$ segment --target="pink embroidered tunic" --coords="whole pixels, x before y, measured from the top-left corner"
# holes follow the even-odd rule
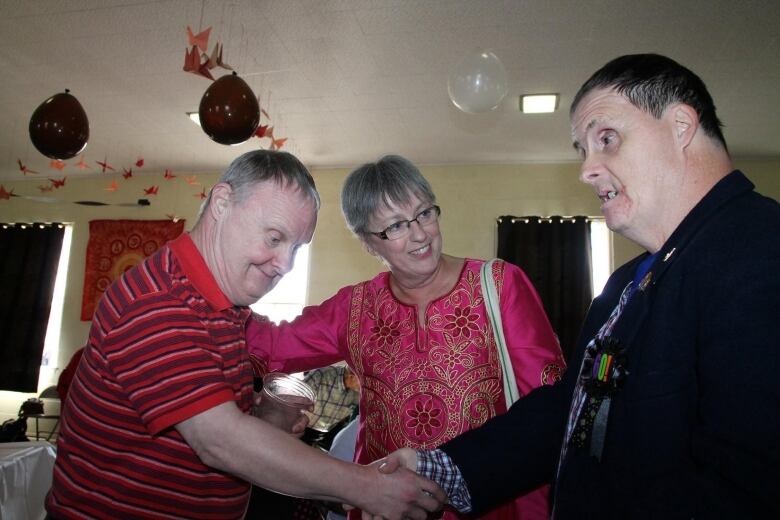
[[[361,380],[360,421],[355,460],[360,463],[369,463],[402,447],[432,449],[506,411],[496,340],[487,315],[480,284],[480,271],[483,261],[467,259],[457,282],[450,292],[431,302],[425,312],[424,324],[419,323],[417,307],[400,302],[390,290],[389,273],[385,272],[368,281],[341,289],[336,295],[318,306],[307,307],[295,321],[277,326],[256,317],[247,326],[247,341],[251,354],[272,370],[291,372],[307,370],[345,359]],[[535,290],[523,272],[514,265],[500,261],[493,264],[493,276],[498,291],[504,334],[518,387],[522,396],[541,385],[558,381],[565,366],[558,343]],[[489,519],[549,519],[548,488],[544,486],[480,518]],[[457,518],[456,514],[448,511],[443,518]]]

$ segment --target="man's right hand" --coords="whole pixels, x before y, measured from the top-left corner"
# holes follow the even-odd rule
[[[416,451],[404,447],[403,453],[395,452],[386,458],[376,461],[371,465],[376,471],[379,477],[381,498],[367,498],[367,504],[362,513],[362,520],[380,520],[389,518],[410,519],[425,519],[429,518],[442,510],[447,497],[438,485],[431,481],[415,474],[414,469],[416,465]],[[379,512],[376,506],[382,504],[385,500],[389,500],[389,505],[402,506],[396,510],[387,510],[383,513]]]

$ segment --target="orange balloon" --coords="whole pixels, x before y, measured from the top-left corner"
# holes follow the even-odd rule
[[[252,137],[259,124],[260,116],[259,104],[253,92],[246,82],[234,73],[220,77],[205,92],[200,102],[199,109],[199,116],[202,129],[211,139],[218,143],[228,145],[240,144]]]
[[[89,125],[86,113],[79,101],[67,91],[55,94],[43,102],[33,113],[29,125],[29,132],[31,140],[37,150],[49,158],[62,160],[71,159],[83,151],[87,144],[89,136]]]

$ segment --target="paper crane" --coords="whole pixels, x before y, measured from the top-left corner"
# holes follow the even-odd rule
[[[285,144],[288,139],[286,136],[285,138],[273,139],[272,137],[271,143],[270,150],[279,150]]]
[[[133,176],[132,169],[133,168],[129,169],[123,168],[123,173],[122,175],[125,180],[130,178]]]
[[[135,166],[139,168],[142,168],[144,165],[144,159],[142,158],[140,158],[135,162]]]
[[[173,174],[173,172],[169,169],[165,169],[164,176],[165,179],[167,180],[171,180],[177,177],[177,176]]]
[[[204,187],[200,193],[194,195],[194,197],[201,199],[199,200],[204,200],[207,198],[207,194],[205,189]]]
[[[258,137],[259,138],[263,138],[267,136],[267,131],[269,127],[268,125],[259,125],[256,130],[254,134],[254,136]]]
[[[14,196],[13,192],[12,188],[10,192],[5,189],[3,185],[0,185],[0,200],[10,200],[10,196]]]
[[[99,161],[95,162],[102,167],[102,173],[105,173],[107,169],[108,170],[115,171],[115,170],[111,165],[107,163],[107,159],[105,157],[103,162]]]
[[[56,179],[48,178],[51,183],[53,188],[58,189],[64,186],[66,182],[67,177],[65,176],[60,179]]]
[[[208,68],[207,62],[201,64],[200,57],[197,46],[192,46],[191,50],[185,49],[185,62],[183,68],[184,71],[193,73],[214,81],[214,78]]]
[[[75,165],[76,166],[83,170],[84,169],[90,168],[90,167],[84,160],[83,154],[80,161],[80,162]]]
[[[115,192],[119,187],[118,182],[115,180],[114,181],[113,179],[112,184],[105,188],[104,187],[105,191],[111,192]]]
[[[39,172],[31,170],[27,166],[22,163],[20,159],[16,159],[19,166],[20,171],[25,175],[32,174],[38,174]]]
[[[155,185],[153,185],[148,188],[144,188],[143,190],[146,195],[157,195],[158,193],[159,186]]]
[[[218,42],[215,45],[211,55],[207,60],[206,65],[208,69],[213,69],[217,67],[220,67],[227,70],[234,70],[231,66],[223,62],[223,45]]]
[[[50,161],[49,166],[52,168],[60,171],[64,169],[66,165],[62,160],[57,159],[55,160]]]
[[[197,186],[201,184],[197,181],[197,180],[196,176],[185,176],[184,179],[187,184],[191,186]]]
[[[198,47],[203,52],[207,52],[209,35],[210,35],[211,27],[208,27],[196,35],[194,35],[190,26],[186,27],[189,45]]]

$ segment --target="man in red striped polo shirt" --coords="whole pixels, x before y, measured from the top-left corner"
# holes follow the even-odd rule
[[[426,512],[436,510],[444,497],[437,485],[406,470],[386,475],[373,468],[337,461],[252,415],[252,372],[244,336],[244,324],[250,312],[247,306],[266,294],[291,267],[297,249],[312,239],[320,200],[308,170],[288,153],[259,150],[242,155],[233,162],[213,188],[192,231],[177,238],[125,274],[107,290],[96,311],[85,351],[72,383],[62,421],[52,487],[46,505],[51,519],[91,518],[120,519],[178,518],[239,519],[247,507],[251,482],[281,493],[351,504],[385,518],[425,518]]]

